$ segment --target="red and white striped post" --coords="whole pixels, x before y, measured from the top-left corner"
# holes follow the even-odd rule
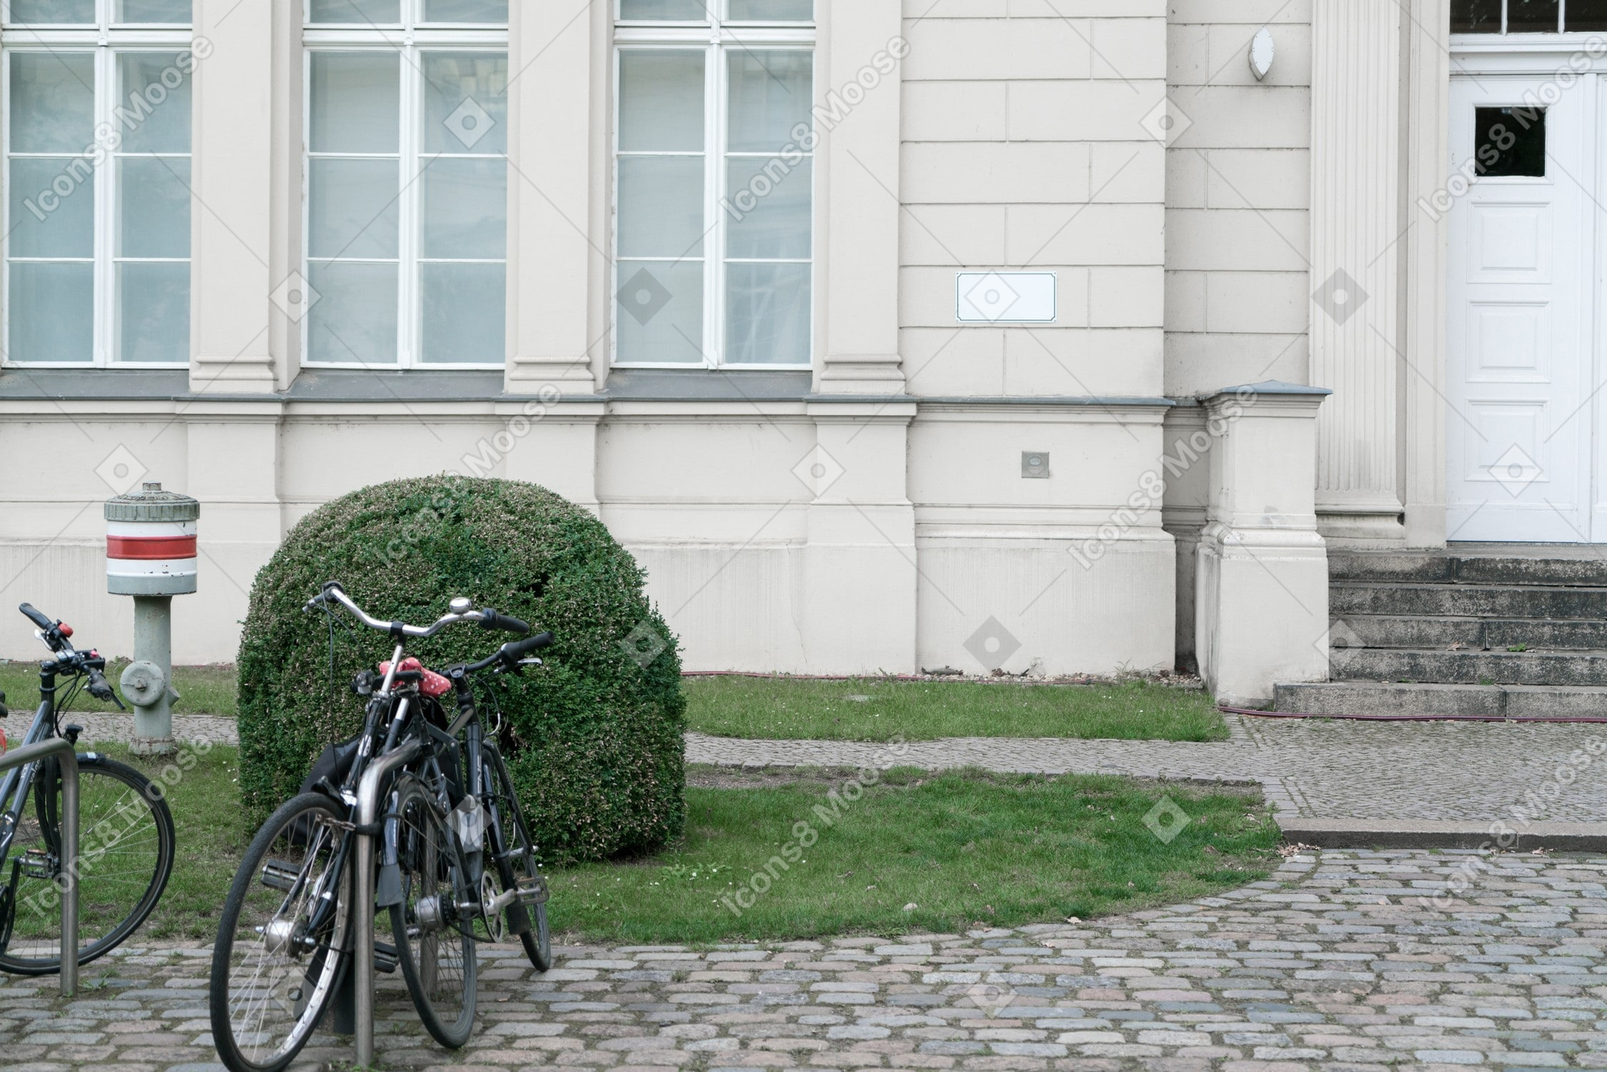
[[[145,483],[141,491],[116,497],[106,502],[108,592],[135,597],[134,660],[119,679],[125,698],[135,706],[135,731],[131,750],[137,754],[160,755],[177,751],[172,732],[171,702],[179,697],[171,685],[171,596],[197,591],[197,524],[200,504],[193,498],[162,490],[160,483]]]

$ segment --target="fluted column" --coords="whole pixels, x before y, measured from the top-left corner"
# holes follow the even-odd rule
[[[1316,0],[1313,11],[1312,148],[1311,382],[1335,392],[1318,419],[1317,506],[1325,535],[1343,540],[1396,541],[1402,540],[1398,400],[1402,347],[1397,289],[1401,259],[1400,169],[1402,9],[1395,0]]]

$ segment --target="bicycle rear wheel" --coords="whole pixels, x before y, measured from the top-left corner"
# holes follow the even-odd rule
[[[401,779],[394,798],[395,842],[401,881],[401,900],[389,907],[398,960],[419,1016],[430,1033],[443,1046],[456,1049],[465,1043],[472,1032],[476,1001],[477,960],[472,930],[473,917],[458,906],[477,902],[459,846],[433,796],[413,776]]]
[[[159,789],[138,770],[97,754],[78,755],[79,785],[79,964],[87,964],[114,948],[145,921],[158,902],[173,867],[175,838],[173,820]],[[60,971],[61,779],[60,762],[53,758],[39,762],[36,777],[7,856],[0,865],[0,971],[24,975],[40,975]]]
[[[518,888],[524,894],[505,909],[508,929],[517,933],[529,960],[538,971],[546,972],[552,965],[551,941],[546,909],[547,893],[545,880],[537,868],[534,843],[525,822],[522,807],[500,751],[487,741],[482,750],[482,766],[487,784],[483,788],[483,803],[490,815],[486,824],[487,850],[495,861],[502,891]]]
[[[336,804],[322,794],[308,793],[291,799],[270,816],[248,847],[225,902],[211,968],[209,1000],[214,1042],[221,1059],[232,1072],[279,1072],[290,1064],[309,1039],[346,970],[350,899],[350,870],[344,850],[346,833],[334,825],[343,818]]]

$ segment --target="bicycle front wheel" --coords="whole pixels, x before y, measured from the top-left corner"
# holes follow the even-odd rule
[[[517,933],[529,960],[538,971],[546,972],[552,965],[551,941],[546,909],[546,885],[537,868],[534,843],[525,822],[521,805],[505,763],[498,749],[487,741],[482,750],[482,767],[485,777],[483,801],[489,813],[487,824],[488,851],[496,863],[503,891],[518,889],[522,895],[505,909],[508,928]]]
[[[224,905],[211,967],[209,1001],[214,1044],[225,1065],[234,1072],[278,1072],[288,1066],[310,1038],[348,963],[344,949],[349,928],[350,870],[346,863],[345,834],[336,824],[343,818],[334,802],[321,794],[307,793],[291,799],[270,816],[247,849]]]
[[[94,753],[79,756],[78,963],[89,963],[117,946],[145,921],[161,897],[174,863],[174,822],[159,789],[138,770]],[[14,839],[0,870],[0,971],[23,975],[41,975],[61,970],[60,891],[63,876],[61,835],[62,781],[59,760],[41,760]]]
[[[399,783],[394,803],[395,846],[401,881],[401,899],[389,908],[399,964],[419,1015],[430,1034],[445,1047],[457,1049],[469,1039],[475,1014],[477,963],[472,928],[474,916],[461,906],[477,902],[478,892],[472,890],[460,848],[434,798],[415,778],[407,777]]]

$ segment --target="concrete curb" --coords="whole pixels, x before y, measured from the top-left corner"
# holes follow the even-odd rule
[[[1511,851],[1542,849],[1575,852],[1607,852],[1607,823],[1544,822],[1530,824],[1519,831],[1514,823],[1505,823],[1499,828],[1517,834],[1514,842],[1498,845],[1490,822],[1369,820],[1365,819],[1323,819],[1280,815],[1277,820],[1286,841],[1323,848],[1438,849],[1501,849]]]

